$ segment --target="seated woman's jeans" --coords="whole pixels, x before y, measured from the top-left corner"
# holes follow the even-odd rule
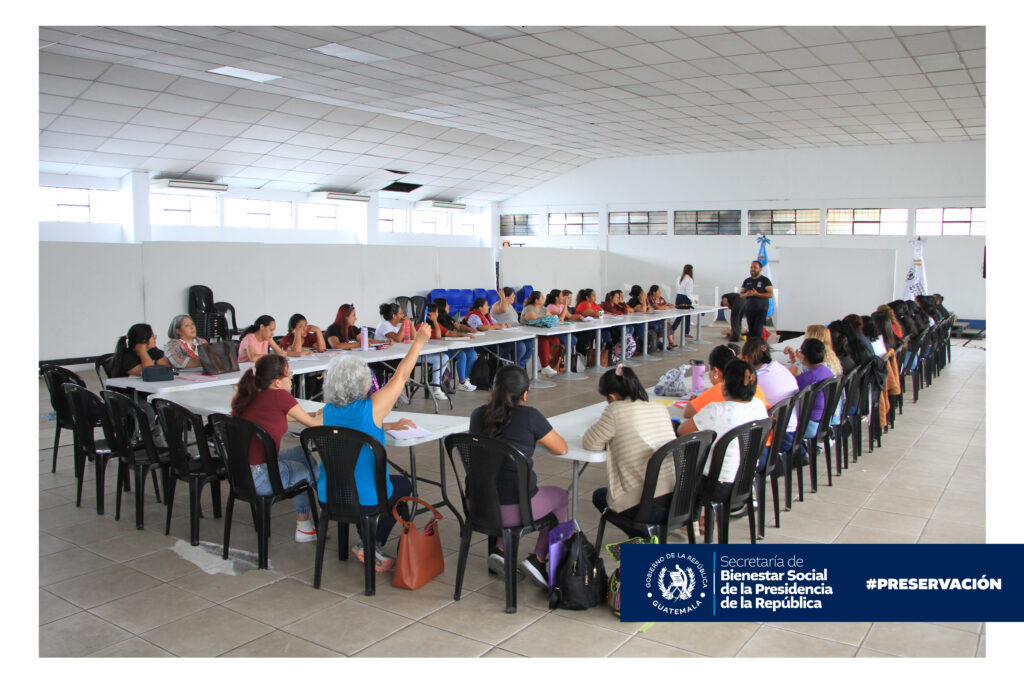
[[[455,360],[458,377],[458,381],[461,382],[469,379],[470,374],[478,356],[475,350],[470,348],[466,348],[455,352],[451,357]]]
[[[780,446],[779,451],[780,453],[789,451],[793,444],[795,432],[787,432]],[[763,473],[765,471],[766,463],[771,447],[772,446],[766,446],[762,454],[756,467],[756,471],[759,473]]]
[[[515,361],[518,366],[526,369],[527,363],[533,352],[532,343],[525,341],[514,341],[515,349]],[[511,353],[513,344],[514,343],[510,342],[499,345],[499,353]]]
[[[302,481],[309,481],[315,492],[317,479],[315,473],[310,471],[303,448],[298,446],[280,451],[278,455],[278,465],[282,487],[287,488]],[[256,492],[261,495],[269,495],[273,493],[266,464],[250,467]],[[297,515],[306,515],[310,513],[309,497],[305,494],[301,494],[292,498]]]
[[[448,362],[448,356],[445,352],[440,354],[437,354],[426,356],[426,362],[431,371],[430,378],[430,385],[440,386],[440,382],[442,365]]]

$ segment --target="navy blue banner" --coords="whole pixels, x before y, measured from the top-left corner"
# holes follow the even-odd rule
[[[1024,621],[1024,544],[932,544],[910,545],[865,544],[735,545],[633,545],[621,547],[621,621],[943,621]]]

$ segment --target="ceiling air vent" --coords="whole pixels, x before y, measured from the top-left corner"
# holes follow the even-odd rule
[[[186,191],[200,191],[223,192],[227,191],[230,187],[226,184],[213,182],[202,180],[179,178],[165,178],[152,181],[151,186],[164,189]]]
[[[397,192],[408,193],[421,187],[423,185],[396,181],[380,189],[383,191]]]
[[[444,210],[461,211],[466,209],[466,205],[442,200],[426,200],[416,202],[416,209],[439,210]]]
[[[369,202],[371,198],[369,196],[343,192],[333,191],[317,191],[310,193],[310,197],[315,200],[324,201],[322,200],[337,201],[360,202],[364,203]]]

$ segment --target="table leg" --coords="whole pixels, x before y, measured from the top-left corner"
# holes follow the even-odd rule
[[[573,460],[572,487],[572,494],[570,498],[570,513],[577,531],[582,531],[577,519],[578,502],[579,480],[579,471],[580,466],[578,460]]]
[[[533,336],[533,343],[532,366],[532,377],[530,383],[530,389],[536,389],[551,388],[556,386],[556,384],[539,377],[539,336]]]
[[[410,462],[410,467],[409,472],[411,481],[412,495],[414,497],[419,497],[417,481],[416,467],[415,446],[409,446]],[[414,502],[410,509],[410,519],[414,518],[417,512],[417,503]]]
[[[568,381],[581,380],[587,379],[586,375],[579,372],[573,372],[571,368],[572,359],[571,346],[571,333],[567,332],[564,337],[565,345],[565,354],[566,370],[563,374],[556,376],[560,379]]]
[[[684,324],[679,324],[680,332],[680,342],[675,348],[669,349],[668,344],[670,339],[674,341],[675,334],[671,327],[671,323],[677,320],[681,320],[683,316],[676,316],[672,318],[667,318],[663,321],[664,327],[664,348],[662,353],[668,355],[678,355],[682,353],[685,348]]]
[[[711,342],[701,340],[701,323],[702,317],[700,313],[695,314],[697,325],[697,332],[696,337],[695,344],[710,344]]]

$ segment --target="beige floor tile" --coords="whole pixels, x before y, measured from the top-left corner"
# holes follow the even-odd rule
[[[494,581],[499,580],[498,576],[488,573],[486,561],[477,556],[471,556],[467,561],[463,583],[463,593],[477,590]],[[444,572],[434,579],[434,581],[450,585],[453,591],[456,580],[458,556],[457,551],[445,555],[445,567]]]
[[[664,658],[701,657],[698,654],[652,641],[636,638],[631,638],[610,656],[614,658]]]
[[[929,517],[936,504],[936,501],[925,500],[904,496],[899,496],[883,493],[875,493],[864,503],[864,508],[874,510],[920,517]]]
[[[969,633],[980,634],[982,631],[983,623],[979,622],[931,622],[935,625],[964,631]]]
[[[863,647],[862,647],[857,650],[856,658],[894,658],[897,656],[891,654]]]
[[[486,658],[523,658],[523,655],[511,652],[495,647],[480,656]]]
[[[219,606],[214,606],[152,630],[144,634],[144,639],[165,650],[179,656],[196,657],[205,657],[216,656],[256,639],[273,630],[271,627]]]
[[[773,627],[766,624],[761,627],[747,642],[737,655],[743,657],[853,657],[856,653],[857,647]]]
[[[917,536],[921,533],[928,518],[867,509],[862,509],[850,521],[850,526],[864,527]]]
[[[82,608],[89,608],[109,602],[125,596],[145,590],[159,584],[154,578],[123,565],[118,565],[111,568],[97,571],[47,586],[48,591]]]
[[[45,586],[77,576],[99,570],[113,567],[115,564],[108,559],[79,548],[75,548],[50,555],[40,562],[40,586]]]
[[[609,655],[629,638],[626,634],[568,619],[551,612],[507,640],[501,643],[501,648],[532,657],[559,657],[570,656],[601,657]]]
[[[277,628],[309,616],[342,600],[342,596],[329,592],[315,590],[311,586],[293,579],[284,579],[252,591],[232,600],[222,603],[224,607],[240,613],[253,619]]]
[[[389,572],[379,576],[375,595],[369,597],[359,592],[351,599],[412,619],[417,620],[453,602],[453,586],[435,581],[431,581],[417,589],[412,591],[392,586],[393,572]]]
[[[864,647],[899,656],[920,657],[973,657],[977,646],[978,635],[926,623],[875,623],[864,640]]]
[[[901,497],[914,498],[930,502],[934,504],[940,499],[946,487],[942,485],[916,485],[911,483],[903,482],[898,483],[886,480],[879,485],[875,492],[876,495],[888,497]]]
[[[39,532],[39,553],[40,557],[71,549],[76,546],[72,543],[44,532]]]
[[[286,626],[283,630],[295,636],[347,655],[353,654],[382,639],[401,628],[413,622],[409,619],[366,605],[350,600],[346,600],[304,619]]]
[[[133,633],[140,634],[193,613],[214,606],[210,602],[188,592],[167,584],[161,584],[151,588],[90,609],[92,613]]]
[[[363,565],[351,556],[348,562],[339,562],[335,555],[329,560],[325,558],[322,573],[320,590],[327,590],[342,596],[348,597],[363,593],[365,588]],[[314,569],[310,569],[291,575],[292,578],[310,586],[314,584]]]
[[[814,637],[843,643],[849,645],[860,646],[872,623],[844,622],[775,622],[770,625],[777,628],[795,632]]]
[[[61,619],[81,611],[81,608],[43,589],[39,589],[39,623],[42,625]]]
[[[117,657],[130,658],[173,657],[174,655],[140,638],[133,637],[93,653],[89,657]]]
[[[407,627],[377,642],[356,654],[357,657],[478,657],[491,650],[491,645],[446,631],[419,623],[413,623]]]
[[[39,657],[79,657],[87,655],[129,638],[132,634],[86,612],[81,612],[41,626],[39,632]]]
[[[90,551],[118,562],[125,562],[132,559],[172,547],[176,541],[174,537],[164,536],[161,529],[159,533],[148,530],[133,530],[126,533],[95,543],[84,546]]]
[[[545,612],[533,609],[520,604],[515,614],[504,613],[504,603],[496,600],[489,596],[477,593],[464,594],[460,600],[430,614],[422,619],[422,623],[454,633],[470,635],[475,639],[494,645],[503,641],[544,616]]]
[[[986,508],[984,499],[970,494],[970,503],[955,499],[947,492],[937,504],[931,516],[933,520],[956,522],[984,527],[986,520]]]
[[[932,519],[927,524],[920,538],[920,542],[925,543],[985,543],[985,528],[976,525]]]
[[[332,651],[310,642],[281,631],[275,631],[225,653],[221,657],[336,657],[344,657],[340,653]]]
[[[880,529],[852,526],[846,527],[835,540],[836,543],[910,543],[917,543],[919,536],[915,534],[907,534]]]
[[[742,622],[730,623],[717,623],[713,622],[699,623],[663,622],[654,624],[648,629],[634,637],[655,641],[702,655],[717,657],[728,657],[735,656],[758,628],[759,624]]]
[[[164,549],[151,554],[139,557],[123,563],[127,566],[147,574],[162,581],[168,582],[196,572],[201,571],[195,564],[181,558],[172,550]]]
[[[529,580],[520,580],[517,584],[517,596],[516,603],[518,607],[526,607],[544,612],[548,611],[548,596],[547,591],[541,589]],[[504,612],[505,604],[505,587],[504,580],[496,580],[479,589],[476,593],[495,601],[496,608]],[[587,534],[590,539],[595,536]]]
[[[790,518],[783,517],[782,530],[785,535],[794,538],[801,539],[805,542],[814,542],[825,543],[832,542],[846,525],[846,521],[820,521],[801,515],[794,515]],[[794,501],[794,511],[801,505]]]
[[[170,584],[194,593],[212,602],[220,603],[284,578],[281,574],[271,570],[263,570],[253,569],[236,576],[221,574],[207,574],[202,571],[187,575],[175,580]]]

